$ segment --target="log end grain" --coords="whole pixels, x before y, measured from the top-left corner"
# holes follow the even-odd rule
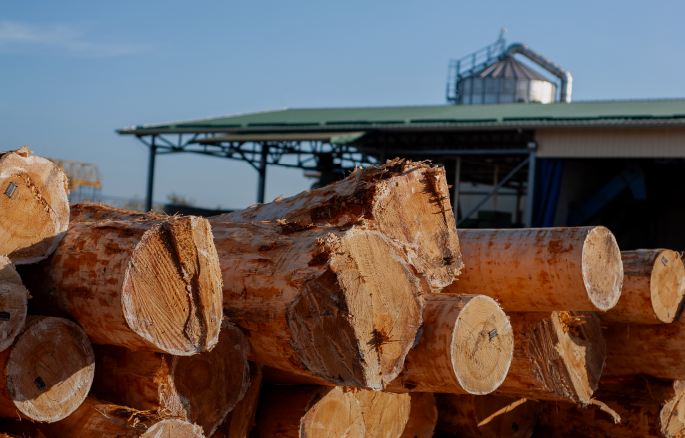
[[[421,324],[423,301],[418,292],[426,289],[389,239],[378,232],[357,228],[340,239],[330,237],[330,241],[323,245],[315,260],[326,259],[329,267],[324,274],[307,282],[305,289],[290,306],[287,315],[289,327],[295,339],[293,343],[300,359],[306,369],[336,384],[382,389],[400,373],[406,355],[412,345]]]
[[[408,421],[411,409],[411,398],[409,394],[401,394],[385,392],[377,392],[366,390],[356,390],[354,393],[361,410],[366,432],[365,438],[399,438],[402,434]]]
[[[366,437],[364,422],[361,409],[354,394],[354,390],[342,387],[299,386],[293,387],[276,387],[264,387],[261,393],[255,428],[249,436],[260,438],[285,437],[327,438],[332,437]]]
[[[166,419],[155,424],[147,430],[144,434],[140,435],[141,438],[157,438],[161,437],[170,438],[203,438],[205,437],[200,426],[176,419]]]
[[[255,425],[255,418],[262,384],[263,368],[261,364],[250,362],[250,385],[245,395],[227,416],[224,421],[211,436],[211,438],[248,438]]]
[[[678,438],[685,435],[685,396],[685,382],[678,380],[673,383],[674,395],[663,407],[660,413],[661,432],[665,438]]]
[[[621,253],[614,236],[607,228],[599,226],[589,228],[582,250],[582,273],[586,291],[590,300],[599,311],[606,311],[614,307],[620,298],[623,281],[623,264],[621,258]]]
[[[16,409],[22,417],[41,422],[54,422],[64,419],[77,409],[86,398],[92,384],[94,373],[94,355],[86,333],[77,325],[65,319],[48,317],[28,317],[24,330],[18,335],[7,359],[4,371],[9,395]]]
[[[452,283],[455,277],[459,275],[463,265],[444,167],[430,167],[423,163],[414,163],[397,158],[378,168],[358,169],[360,182],[376,178],[388,178],[377,185],[377,200],[371,213],[384,233],[388,235],[406,249],[411,264],[425,277],[434,289],[438,291]],[[357,178],[354,173],[348,178]]]
[[[464,438],[530,438],[540,420],[544,407],[544,403],[520,398],[512,398],[489,395],[485,396],[461,396],[449,394],[437,394],[436,397],[439,414],[436,429],[443,432],[443,436],[458,436]]]
[[[16,264],[24,264],[35,263],[48,257],[55,249],[66,233],[69,221],[68,185],[66,176],[59,167],[45,158],[34,156],[26,145],[16,151],[4,153],[0,158],[0,225],[0,254],[8,254],[10,259]]]
[[[509,375],[503,384],[498,390],[498,394],[519,396],[533,399],[564,400],[584,404],[589,403],[599,383],[606,359],[606,342],[602,332],[601,321],[595,312],[552,312],[543,316],[538,314],[511,314],[512,324],[517,332],[517,356],[513,362]],[[532,321],[526,322],[529,317]]]
[[[462,389],[471,394],[487,394],[497,389],[504,380],[508,372],[512,360],[514,344],[514,337],[511,325],[507,316],[494,299],[484,296],[476,296],[467,303],[461,311],[453,333],[450,353],[453,367],[456,377]]]
[[[209,350],[216,344],[221,326],[222,310],[222,294],[221,271],[210,225],[205,219],[192,216],[182,217],[172,217],[157,223],[145,233],[131,256],[122,292],[122,305],[125,318],[130,328],[161,351],[176,355],[190,355]]]
[[[685,292],[685,268],[681,259],[677,252],[670,250],[659,251],[655,261],[650,278],[650,294],[652,307],[656,317],[660,322],[667,323],[673,322],[679,311]]]
[[[22,283],[21,279],[9,259],[5,255],[0,255],[0,351],[7,349],[13,342],[16,336],[23,328],[26,318],[29,293]]]
[[[431,393],[411,393],[411,408],[408,421],[404,430],[400,438],[429,438],[433,437],[438,417],[438,413],[435,396]]]

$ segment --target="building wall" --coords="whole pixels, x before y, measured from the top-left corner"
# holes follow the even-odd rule
[[[588,129],[538,130],[535,135],[538,146],[537,156],[541,158],[685,158],[685,128],[596,128]]]

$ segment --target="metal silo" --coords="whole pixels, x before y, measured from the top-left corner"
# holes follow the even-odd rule
[[[562,80],[559,101],[570,102],[572,79],[570,73],[540,54],[521,44],[513,44],[505,49],[505,42],[502,34],[497,42],[461,59],[451,61],[448,75],[447,100],[453,103],[466,105],[474,104],[523,103],[551,103],[557,101],[557,85],[515,59],[514,54],[521,54]]]

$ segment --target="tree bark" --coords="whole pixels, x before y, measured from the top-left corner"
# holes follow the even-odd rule
[[[407,424],[400,438],[429,438],[433,437],[434,432],[438,418],[438,414],[435,396],[431,393],[411,393],[411,408]]]
[[[175,418],[169,418],[156,412],[142,411],[103,402],[89,396],[76,411],[63,420],[50,424],[13,421],[7,420],[3,421],[0,426],[6,431],[27,437],[68,438],[78,437],[85,438],[204,438],[201,427]]]
[[[539,312],[524,314],[509,314],[514,333],[515,341],[514,354],[508,376],[497,390],[498,395],[522,397],[533,399],[570,401],[585,404],[589,403],[594,391],[597,387],[605,363],[607,346],[602,333],[599,317],[593,312]]]
[[[423,332],[418,343],[407,355],[402,373],[388,386],[388,390],[398,392],[414,391],[419,392],[439,392],[459,394],[486,394],[496,390],[506,377],[512,358],[514,347],[514,336],[509,320],[498,304],[491,298],[480,295],[450,295],[442,293],[427,295],[423,316]]]
[[[685,291],[685,269],[678,253],[671,250],[658,249],[654,250],[645,250],[625,251],[621,252],[624,272],[623,288],[620,299],[614,308],[601,315],[602,320],[612,322],[622,322],[640,324],[653,324],[670,323],[678,316]]]
[[[35,263],[48,257],[55,249],[65,235],[69,221],[68,185],[66,176],[59,167],[45,158],[34,156],[27,146],[15,151],[0,153],[0,254],[6,254],[16,264],[24,264]]]
[[[436,436],[445,437],[478,438],[530,438],[540,420],[545,404],[523,398],[512,398],[489,395],[485,396],[437,394],[438,420],[436,428]],[[557,436],[553,434],[548,436]]]
[[[620,297],[623,277],[623,269],[620,252],[613,235],[607,228],[597,227],[529,229],[459,230],[459,239],[466,268],[459,278],[444,292],[470,294],[482,294],[498,299],[506,312],[569,311],[605,311],[613,307]]]
[[[409,394],[399,394],[384,392],[377,392],[366,390],[356,390],[355,395],[360,408],[365,428],[365,438],[398,438],[402,435],[409,418],[411,407],[411,399]]]
[[[205,352],[191,356],[178,356],[146,351],[131,351],[117,346],[95,346],[96,362],[96,371],[91,393],[94,397],[139,410],[168,410],[172,415],[201,426],[207,435],[211,435],[226,416],[243,397],[249,385],[249,366],[247,360],[249,344],[240,330],[228,322],[224,321],[218,342],[211,352]]]
[[[552,436],[560,438],[582,437],[595,438],[622,438],[637,437],[646,438],[650,437],[657,438],[671,437],[663,434],[661,420],[669,403],[662,409],[662,405],[668,401],[673,402],[674,392],[672,383],[649,378],[637,377],[626,379],[603,379],[595,396],[621,417],[620,423],[615,423],[613,417],[593,404],[585,408],[569,403],[550,403],[533,437],[540,438]],[[677,426],[673,424],[675,431]]]
[[[35,298],[31,303],[34,312],[67,315],[77,321],[89,335],[93,343],[115,345],[134,350],[147,350],[183,356],[210,350],[217,343],[222,317],[221,273],[209,222],[199,217],[170,217],[151,214],[145,215],[95,204],[80,204],[72,207],[72,221],[67,235],[50,258],[23,273]]]
[[[365,437],[364,421],[360,407],[353,390],[341,387],[301,386],[268,386],[263,388],[260,398],[255,428],[250,436],[254,438],[316,438],[320,437],[331,438],[356,437]]]
[[[23,329],[27,314],[27,301],[30,296],[15,268],[6,256],[0,254],[0,351],[4,351],[13,343],[16,336]]]
[[[269,222],[242,224],[229,222],[221,217],[210,218],[223,275],[225,309],[230,319],[246,333],[251,345],[250,360],[294,373],[340,385],[381,389],[398,374],[420,326],[423,303],[421,293],[428,289],[400,255],[400,249],[386,236],[363,225],[338,227]]]
[[[673,380],[685,380],[685,350],[683,346],[685,339],[685,318],[681,315],[679,319],[669,324],[647,325],[638,325],[618,323],[607,323],[604,332],[607,343],[607,354],[606,367],[603,374],[608,377],[622,377],[639,374],[650,375],[657,378]]]
[[[249,438],[251,430],[255,427],[255,419],[261,388],[263,373],[263,366],[254,362],[250,362],[250,385],[244,397],[240,400],[222,423],[210,438]]]
[[[18,418],[50,423],[62,420],[76,410],[85,399],[92,384],[94,371],[94,357],[92,348],[84,331],[73,322],[60,318],[37,316],[29,316],[23,329],[16,337],[13,344],[0,354],[0,368],[2,372],[0,382],[0,416]]]
[[[278,199],[268,204],[257,204],[241,211],[219,216],[224,221],[245,223],[282,219],[292,222],[313,223],[319,225],[328,224],[338,226],[349,225],[363,219],[372,222],[379,231],[397,244],[419,275],[425,277],[435,292],[450,284],[463,266],[456,231],[455,221],[450,203],[450,197],[443,167],[431,167],[424,163],[415,163],[401,159],[394,159],[379,167],[359,168],[343,180],[312,191],[306,191],[290,198]]]

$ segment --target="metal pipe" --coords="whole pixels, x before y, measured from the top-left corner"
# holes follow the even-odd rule
[[[533,228],[534,200],[535,184],[536,162],[536,156],[535,151],[531,151],[528,160],[529,164],[528,169],[528,181],[526,194],[525,215],[525,228]]]
[[[263,204],[265,197],[265,187],[266,173],[267,161],[269,146],[265,144],[262,144],[260,165],[258,170],[259,172],[257,202]]]
[[[148,175],[147,187],[146,202],[146,212],[152,211],[153,195],[153,187],[155,166],[155,162],[157,146],[155,144],[155,140],[156,136],[152,136],[152,141],[150,147]]]
[[[566,103],[571,103],[572,83],[572,76],[569,72],[539,53],[531,49],[526,45],[518,43],[514,43],[509,46],[503,56],[511,57],[517,53],[524,55],[529,59],[559,78],[560,78],[562,83],[561,90],[560,101]]]

